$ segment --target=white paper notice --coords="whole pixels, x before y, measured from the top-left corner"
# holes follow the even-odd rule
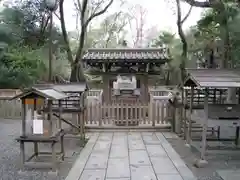
[[[33,120],[33,133],[36,134],[43,134],[43,120],[42,120],[37,119]]]

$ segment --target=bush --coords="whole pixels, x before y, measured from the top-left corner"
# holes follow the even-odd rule
[[[32,58],[34,57],[29,56],[29,53],[23,51],[19,51],[8,49],[4,52],[2,52],[2,55],[0,59],[0,88],[21,88],[25,87],[30,86],[38,80],[40,76],[46,69],[45,65],[42,62],[38,57]]]

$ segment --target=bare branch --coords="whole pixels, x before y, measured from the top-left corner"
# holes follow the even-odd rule
[[[101,11],[94,13],[86,20],[85,25],[86,26],[96,17],[101,15],[106,12],[108,8],[112,5],[113,1],[114,0],[110,0],[109,2]]]
[[[95,8],[93,9],[91,14],[95,14],[100,7],[104,2],[104,0],[101,0],[99,1],[95,4],[93,4]]]
[[[60,16],[55,12],[52,13],[60,20]]]
[[[122,13],[121,11],[119,12],[116,14],[115,14],[113,22],[108,30],[109,34],[108,32],[108,35],[105,46],[107,48],[112,36],[113,36],[114,32],[114,29],[113,31],[115,24],[116,26],[116,22],[118,18]],[[107,27],[109,27],[109,23],[108,25],[106,20],[105,25]]]
[[[78,12],[82,12],[82,7],[80,1],[81,0],[76,0],[77,2],[74,1],[74,4],[75,6],[78,11]]]
[[[192,6],[205,8],[209,8],[213,6],[212,5],[213,1],[216,1],[214,0],[208,0],[201,2],[203,1],[189,0],[184,0],[185,2]]]
[[[145,23],[146,15],[147,11],[141,5],[137,5],[129,9],[130,13],[130,18],[128,19],[130,28],[132,33],[132,38],[134,47],[141,45],[142,45],[144,33],[143,32],[144,27]],[[135,28],[133,31],[132,25],[133,27],[132,23],[135,23]]]
[[[182,25],[184,23],[189,16],[192,10],[193,6],[191,6],[188,12],[185,16],[181,21]]]

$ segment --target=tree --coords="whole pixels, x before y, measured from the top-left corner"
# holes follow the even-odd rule
[[[182,28],[183,24],[189,16],[191,12],[192,8],[192,5],[190,8],[188,12],[185,16],[186,17],[182,18],[182,14],[181,9],[180,0],[176,0],[177,12],[177,23],[178,33],[180,37],[182,44],[182,48],[181,61],[180,68],[181,78],[181,82],[182,84],[185,78],[185,65],[187,58],[188,60],[188,54],[187,56],[188,50],[188,46],[187,42],[186,37]]]
[[[206,8],[210,8],[212,9],[212,13],[208,14],[209,15],[205,17],[205,21],[214,21],[219,24],[220,35],[223,42],[223,52],[222,60],[220,64],[221,68],[226,68],[230,65],[231,67],[232,65],[230,54],[230,44],[229,25],[229,17],[233,15],[236,15],[236,10],[237,4],[235,1],[229,0],[213,0],[205,1],[201,2],[193,0],[185,0],[187,3],[193,5],[191,6]]]
[[[120,41],[124,38],[126,32],[125,28],[128,22],[127,21],[127,14],[121,11],[108,15],[106,18],[104,18],[99,27],[92,28],[89,28],[88,35],[86,38],[86,49],[87,47],[104,48],[113,48],[117,46]]]
[[[128,19],[131,32],[132,36],[133,43],[133,47],[141,47],[143,46],[145,29],[144,29],[145,27],[147,11],[145,8],[138,4],[139,5],[132,6],[134,7],[129,8],[129,15]]]
[[[83,70],[82,58],[84,51],[84,47],[86,36],[86,35],[90,22],[100,15],[104,14],[111,5],[113,2],[113,0],[108,0],[110,1],[106,2],[103,0],[92,0],[90,3],[90,0],[76,0],[78,11],[80,15],[80,36],[78,44],[78,46],[75,58],[74,57],[71,49],[70,46],[68,35],[66,30],[66,26],[64,16],[64,9],[63,11],[64,4],[64,0],[60,0],[59,3],[60,19],[62,32],[65,44],[67,55],[69,62],[71,65],[71,72],[70,81],[74,82],[81,81],[86,81],[85,78]],[[91,5],[93,11],[89,12],[90,10],[89,5],[90,7]]]
[[[29,86],[38,81],[46,81],[46,73],[48,66],[49,27],[49,23],[46,21],[49,15],[45,10],[43,10],[40,2],[27,0],[18,0],[13,3],[9,4],[0,12],[1,17],[0,32],[0,49],[1,47],[0,68],[2,73],[0,77],[1,86],[0,88],[18,88],[24,86]],[[62,72],[67,71],[63,69],[65,65],[65,58],[59,58],[64,54],[61,52],[62,38],[61,34],[55,26],[53,27],[54,34],[53,38],[54,42],[53,51],[55,59],[54,64],[58,66],[58,71],[54,75],[58,74],[62,76]]]
[[[212,12],[205,20],[207,19],[208,20],[217,22],[219,26],[218,26],[220,34],[220,38],[222,41],[222,53],[220,65],[221,68],[227,68],[232,67],[234,66],[233,61],[231,55],[231,43],[229,27],[229,21],[240,11],[236,10],[236,9],[240,8],[236,5],[238,5],[235,1],[229,0],[212,0],[201,2],[200,2],[193,0],[184,0],[188,3],[194,6],[198,7],[207,8],[211,8]],[[229,88],[228,91],[228,96],[227,100],[230,104],[230,102],[234,102],[236,99],[236,89],[234,88]],[[210,49],[214,49],[216,39],[213,37],[209,43]]]
[[[170,45],[170,47],[172,46],[175,39],[175,34],[172,33],[168,31],[161,31],[160,34],[157,39],[153,40],[152,46],[154,47],[158,47],[166,45],[169,47]]]

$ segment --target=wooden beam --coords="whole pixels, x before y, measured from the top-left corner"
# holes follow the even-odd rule
[[[58,118],[60,118],[58,119],[64,122],[72,127],[76,128],[76,129],[80,130],[80,127],[72,123],[72,122],[65,119],[61,117],[59,117],[59,115],[55,113],[53,113],[54,116]]]
[[[26,136],[26,108],[25,99],[22,99],[22,135],[23,137]]]

